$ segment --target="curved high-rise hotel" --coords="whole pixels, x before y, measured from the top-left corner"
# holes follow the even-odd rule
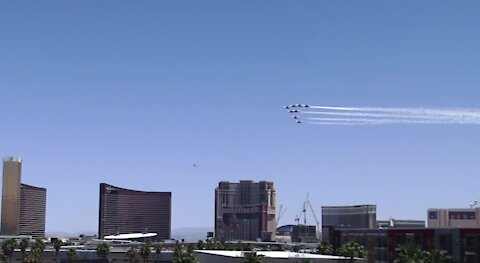
[[[170,239],[171,235],[171,192],[152,192],[140,191],[122,188],[104,183],[100,183],[99,229],[99,237],[102,238],[109,235],[131,233],[139,233],[144,232],[157,233],[156,239],[161,240]]]

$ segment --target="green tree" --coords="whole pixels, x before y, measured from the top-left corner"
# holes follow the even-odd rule
[[[97,255],[101,262],[108,262],[108,256],[110,252],[110,248],[107,243],[103,242],[99,244],[98,243],[96,250]]]
[[[432,250],[434,251],[426,252],[425,251],[425,255],[426,263],[446,263],[451,261],[451,257],[447,255],[443,252],[438,250]]]
[[[241,250],[244,251],[252,251],[252,247],[251,247],[250,243],[242,243],[241,246],[242,244]]]
[[[29,254],[28,255],[28,262],[33,263],[37,263],[41,262],[42,257],[45,247],[44,241],[40,239],[36,239],[35,241],[31,243],[31,249]]]
[[[151,244],[149,242],[145,242],[140,248],[139,255],[143,258],[144,262],[148,262],[149,256],[150,258],[151,250]]]
[[[334,252],[333,249],[332,245],[327,242],[322,242],[318,244],[317,248],[317,252],[318,254],[329,255],[333,255]]]
[[[212,239],[208,239],[205,246],[206,250],[213,250],[213,243]]]
[[[203,241],[202,240],[198,240],[197,245],[196,243],[196,248],[197,250],[201,250],[205,249],[205,246]]]
[[[413,244],[407,244],[403,246],[402,246],[400,251],[396,257],[394,261],[394,263],[425,263],[427,262],[428,254],[420,249],[417,245]]]
[[[53,243],[53,246],[55,251],[56,261],[59,262],[60,258],[59,260],[59,255],[61,247],[63,244],[63,242],[59,239],[55,239]]]
[[[356,257],[357,258],[363,258],[364,256],[364,252],[363,247],[358,244],[359,243],[352,241],[350,241],[341,246],[339,253],[341,256],[349,258],[350,262],[354,262]]]
[[[184,247],[177,242],[174,251],[174,258],[173,263],[197,263],[199,262],[197,258],[194,255],[192,251],[184,251]]]
[[[192,245],[191,243],[187,245],[187,252],[192,253],[193,253],[195,248],[193,244]]]
[[[16,247],[16,241],[13,239],[8,239],[4,241],[1,246],[3,254],[9,259],[9,262],[12,262],[12,258],[14,251]]]
[[[244,254],[244,263],[262,263],[263,261],[263,255],[260,255],[255,252],[249,252]]]
[[[78,258],[78,254],[75,248],[70,248],[68,251],[67,256],[69,260],[69,261],[74,262],[76,262]]]
[[[161,244],[156,244],[154,247],[157,259],[159,259],[161,257],[162,249],[162,248]]]
[[[26,238],[23,238],[18,245],[18,246],[20,249],[21,250],[22,262],[26,262],[27,258],[27,254],[26,250],[30,247],[30,240]]]
[[[295,245],[295,247],[294,245],[292,249],[293,251],[294,252],[299,252],[302,248],[303,247],[299,245]]]
[[[137,252],[136,248],[132,247],[130,247],[127,251],[126,253],[131,263],[133,263],[135,259],[136,255],[137,257]]]
[[[181,249],[179,250],[175,249],[177,250],[174,253],[174,258],[173,263],[197,263],[199,262],[197,258],[192,254],[194,253],[186,252],[182,251]]]

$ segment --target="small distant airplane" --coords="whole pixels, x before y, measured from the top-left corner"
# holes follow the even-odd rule
[[[297,116],[292,116],[292,118],[298,120],[300,118]]]
[[[293,105],[284,106],[284,108],[288,110],[288,109],[295,108],[303,108],[301,107],[309,108],[310,106],[306,104],[291,104]]]
[[[300,120],[297,120],[296,123],[299,123],[297,124],[304,123]]]
[[[197,164],[193,164],[193,167],[199,167],[201,165]]]
[[[297,113],[300,111],[298,110],[294,109],[296,110],[289,110],[290,113]]]

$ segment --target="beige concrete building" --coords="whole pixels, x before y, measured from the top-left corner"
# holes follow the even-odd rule
[[[1,235],[19,235],[20,206],[21,192],[21,158],[7,157],[3,159],[3,173],[2,196],[1,230]]]
[[[454,209],[428,209],[428,228],[439,228],[446,227],[453,228],[457,227],[466,228],[480,228],[480,208],[458,208]]]
[[[275,240],[276,229],[275,214],[275,197],[276,193],[272,182],[262,181],[256,183],[249,180],[243,180],[238,183],[228,182],[220,182],[218,186],[215,190],[215,238],[224,241],[243,240],[256,241],[260,240],[265,241],[270,241]]]

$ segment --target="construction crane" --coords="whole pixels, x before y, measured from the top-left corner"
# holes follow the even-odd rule
[[[303,225],[307,226],[307,210],[309,209],[313,216],[316,223],[316,237],[319,238],[320,238],[320,222],[316,215],[312,205],[309,199],[309,195],[308,193],[306,199],[303,204],[301,212],[297,215],[296,214],[295,220],[297,223],[297,225],[300,225],[300,222],[302,219],[303,216]]]
[[[278,214],[276,218],[276,228],[278,228],[278,225],[281,218],[285,213],[287,209],[283,207],[282,203],[279,208]]]

